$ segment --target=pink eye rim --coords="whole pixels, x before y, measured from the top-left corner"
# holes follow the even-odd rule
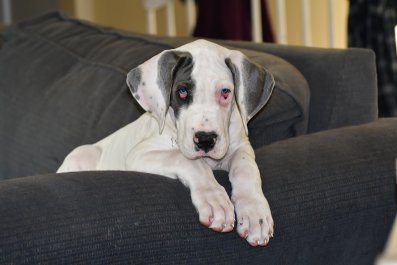
[[[180,86],[177,91],[180,99],[184,100],[187,99],[188,95],[188,91],[187,87],[183,86]]]
[[[222,88],[221,91],[221,95],[224,99],[228,99],[227,98],[231,92],[232,91],[228,88]]]

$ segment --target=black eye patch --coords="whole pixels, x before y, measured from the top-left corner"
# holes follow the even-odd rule
[[[195,89],[194,81],[190,80],[188,81],[178,82],[174,84],[171,95],[171,102],[170,107],[172,107],[174,111],[175,117],[178,118],[180,111],[182,108],[186,108],[192,103],[193,99],[193,93]]]
[[[191,75],[193,68],[194,63],[192,57],[185,57],[181,58],[174,70],[174,82],[172,88],[170,102],[170,107],[173,109],[175,117],[178,118],[182,108],[187,108],[193,101],[193,95],[195,88],[195,83],[192,79]]]

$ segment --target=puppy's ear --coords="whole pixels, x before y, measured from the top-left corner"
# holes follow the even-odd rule
[[[145,111],[150,112],[158,121],[160,134],[162,133],[170,102],[170,95],[174,80],[176,70],[183,60],[187,58],[191,59],[191,53],[171,50],[166,50],[157,55],[130,71],[127,75],[127,83],[133,96]]]
[[[263,67],[251,61],[243,54],[241,52],[232,50],[228,58],[224,59],[226,64],[232,73],[235,87],[235,96],[245,129],[246,135],[248,135],[248,131],[247,124],[250,119],[257,114],[268,101],[272,93],[275,83],[273,75]]]

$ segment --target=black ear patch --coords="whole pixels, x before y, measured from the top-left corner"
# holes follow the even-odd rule
[[[266,74],[263,68],[256,64],[245,59],[244,58],[242,65],[243,70],[242,73],[242,77],[245,88],[245,102],[247,110],[248,118],[249,119],[256,113],[255,109],[259,106],[264,106],[261,104],[264,99],[262,94],[264,93],[265,77]]]
[[[240,93],[244,93],[243,101],[237,102],[240,108],[242,105],[245,107],[247,115],[247,120],[250,120],[266,103],[270,97],[274,85],[274,81],[272,75],[265,70],[264,68],[253,62],[245,58],[242,61],[242,66],[239,68],[232,62],[230,58],[226,58],[225,63],[230,70],[232,74],[234,82],[236,94]],[[236,97],[237,99],[242,97]]]
[[[246,89],[245,99],[245,103],[247,107],[248,121],[259,112],[266,104],[270,98],[272,94],[275,85],[275,81],[273,75],[263,67],[255,63],[248,60],[249,59],[243,59],[243,78]]]

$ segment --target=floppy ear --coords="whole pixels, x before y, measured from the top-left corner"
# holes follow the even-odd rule
[[[182,58],[190,55],[190,53],[170,50],[166,50],[157,55],[130,71],[127,75],[127,85],[129,86],[131,93],[144,110],[152,114],[158,121],[160,134],[162,133],[164,126],[166,116],[170,102],[170,95],[174,79],[175,70]]]
[[[226,64],[232,73],[235,87],[235,96],[245,129],[246,135],[248,135],[248,131],[247,124],[250,119],[258,113],[269,100],[274,88],[275,83],[273,75],[263,67],[249,60],[245,55],[238,51],[233,50],[225,61]]]

